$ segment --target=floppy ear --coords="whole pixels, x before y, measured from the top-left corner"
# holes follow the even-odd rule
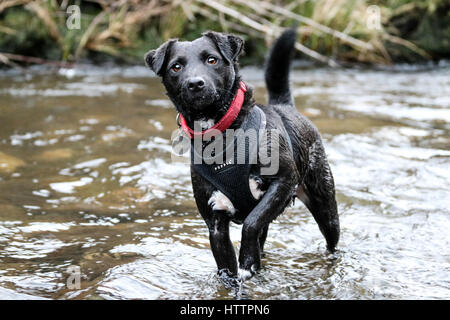
[[[162,75],[160,73],[168,55],[169,50],[173,43],[174,43],[178,40],[174,39],[170,39],[172,40],[169,40],[163,44],[158,48],[153,50],[150,50],[144,57],[146,65],[158,75]]]
[[[216,32],[211,31],[201,34],[211,39],[216,45],[219,49],[223,56],[230,62],[236,62],[243,49],[244,45],[244,40],[240,37],[229,34],[227,34]]]

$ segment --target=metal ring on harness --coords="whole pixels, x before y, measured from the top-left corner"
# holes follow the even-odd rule
[[[180,126],[181,128],[181,124],[180,113],[177,113],[176,118],[176,122],[179,128]]]

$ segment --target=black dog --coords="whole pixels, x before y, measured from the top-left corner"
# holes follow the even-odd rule
[[[155,50],[149,51],[145,57],[146,64],[160,76],[170,98],[181,116],[183,127],[191,137],[213,126],[221,131],[246,127],[261,128],[263,122],[266,130],[279,133],[278,152],[279,169],[275,174],[265,175],[261,171],[268,164],[259,162],[249,165],[230,165],[207,167],[191,163],[191,173],[194,195],[198,208],[208,227],[212,251],[220,274],[238,275],[240,280],[248,279],[260,268],[262,252],[270,223],[281,214],[296,194],[311,212],[327,242],[327,249],[334,253],[339,237],[339,223],[333,177],[325,153],[319,132],[312,123],[296,110],[289,86],[289,71],[296,38],[296,31],[292,29],[284,32],[273,46],[266,65],[265,78],[269,95],[268,106],[256,105],[252,97],[252,90],[241,81],[237,62],[243,48],[243,40],[237,36],[213,32],[207,32],[193,42],[168,41]],[[229,221],[243,223],[241,245],[238,262],[238,266],[233,245],[229,237]],[[259,140],[258,147],[267,147],[272,154],[276,144],[263,146]],[[200,130],[192,131],[196,122],[201,122]]]

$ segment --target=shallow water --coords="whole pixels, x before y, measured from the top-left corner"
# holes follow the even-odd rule
[[[170,154],[170,136],[175,127],[175,112],[165,95],[159,80],[143,67],[80,67],[75,70],[35,68],[25,71],[0,71],[0,298],[111,299],[210,299],[235,298],[235,292],[224,287],[215,274],[215,263],[209,248],[207,228],[198,213],[193,199],[188,166],[181,162],[172,162]],[[246,297],[253,299],[450,299],[450,137],[450,65],[443,64],[435,67],[400,67],[382,70],[337,70],[304,67],[296,68],[291,77],[297,107],[317,125],[323,136],[336,184],[342,230],[338,258],[333,260],[326,254],[324,240],[310,214],[299,200],[271,225],[261,272],[245,284],[243,290]],[[255,86],[258,102],[265,102],[263,75],[258,67],[243,69],[244,79]],[[79,266],[81,271],[80,289],[67,288],[68,266]],[[240,226],[232,225],[230,236],[238,249],[240,239]]]

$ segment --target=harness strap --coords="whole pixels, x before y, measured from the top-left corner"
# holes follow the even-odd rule
[[[256,205],[260,201],[253,197],[250,189],[249,182],[250,171],[252,165],[257,163],[257,156],[260,134],[260,129],[264,130],[266,126],[266,118],[264,113],[258,106],[253,106],[243,123],[238,133],[234,135],[233,141],[227,141],[223,151],[211,157],[202,157],[202,153],[207,147],[202,146],[201,150],[198,150],[192,141],[191,146],[191,163],[194,170],[205,179],[211,183],[217,189],[227,196],[238,211],[239,215],[244,215],[249,213]],[[252,134],[247,134],[251,128],[256,131],[256,136]],[[201,163],[195,163],[195,157],[201,157]],[[220,163],[213,163],[210,161],[223,159]],[[228,156],[232,151],[232,157]],[[243,164],[241,159],[245,159]],[[226,159],[227,156],[231,159]]]

